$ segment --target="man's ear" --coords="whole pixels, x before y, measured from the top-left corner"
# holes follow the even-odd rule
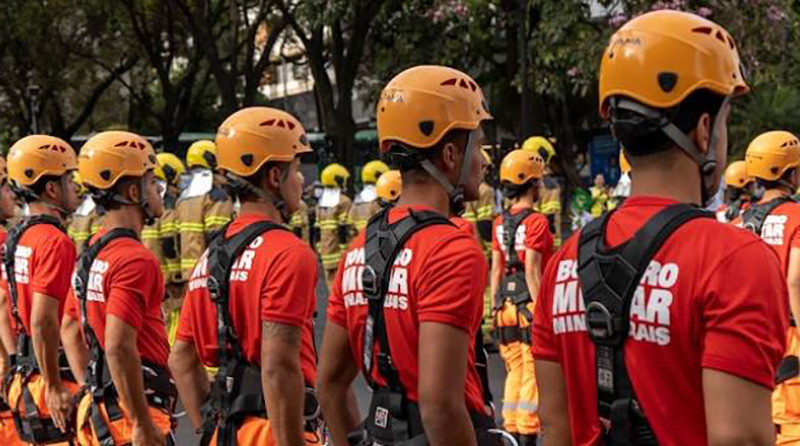
[[[458,153],[458,149],[453,142],[447,142],[441,150],[441,161],[443,169],[447,172],[457,170]]]
[[[713,121],[708,113],[703,113],[697,123],[695,130],[695,145],[702,154],[707,154],[709,147],[713,123]]]
[[[265,183],[264,185],[267,190],[279,190],[283,173],[282,169],[277,166],[271,166],[267,171],[264,177]]]
[[[122,192],[123,196],[129,200],[134,203],[138,203],[142,200],[143,192],[141,182],[131,181],[126,184],[123,188]]]

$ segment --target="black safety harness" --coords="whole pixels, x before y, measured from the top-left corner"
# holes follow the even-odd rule
[[[792,196],[782,196],[765,203],[759,204],[754,204],[743,213],[742,220],[745,229],[750,230],[761,238],[763,226],[769,216],[776,208],[785,203],[796,201]],[[795,355],[790,355],[783,358],[776,371],[776,375],[775,380],[776,384],[780,384],[790,379],[800,376],[800,358]],[[793,326],[797,326],[796,322],[792,316],[789,323]]]
[[[208,247],[208,263],[209,273],[207,285],[211,300],[215,304],[217,317],[218,370],[208,398],[202,408],[204,420],[201,430],[202,436],[201,445],[209,445],[215,432],[218,431],[217,442],[218,446],[237,446],[237,431],[246,417],[252,416],[267,418],[267,411],[261,379],[261,368],[247,360],[234,329],[229,307],[230,297],[230,277],[233,264],[257,237],[274,230],[288,231],[287,227],[268,221],[260,221],[250,225],[230,238],[225,237],[229,225],[225,226]],[[311,384],[306,382],[304,413],[306,432],[317,432],[321,422],[321,413],[318,400]]]
[[[122,238],[138,239],[137,233],[129,229],[117,228],[107,232],[83,251],[79,258],[74,283],[75,293],[80,305],[80,320],[85,340],[89,348],[89,360],[86,371],[86,385],[82,392],[88,392],[92,399],[88,414],[97,442],[103,446],[118,446],[112,435],[109,424],[123,418],[124,414],[119,405],[119,396],[113,383],[105,354],[97,337],[88,320],[88,296],[91,267],[102,250],[113,241]],[[143,380],[147,401],[150,406],[171,414],[177,397],[177,392],[169,372],[166,368],[142,359]],[[108,421],[104,420],[101,414],[100,403],[104,403]]]
[[[11,304],[11,313],[14,318],[17,329],[17,353],[10,356],[10,372],[6,378],[10,380],[17,375],[21,375],[21,400],[25,411],[23,416],[18,407],[12,408],[12,412],[16,428],[21,440],[30,443],[38,444],[70,441],[72,434],[61,432],[55,425],[52,419],[48,417],[42,417],[33,396],[28,387],[30,380],[41,372],[33,348],[32,338],[26,331],[18,310],[19,294],[17,286],[15,270],[16,251],[20,240],[26,231],[35,225],[44,224],[52,225],[66,234],[66,230],[58,219],[49,215],[38,215],[27,218],[10,230],[8,235],[3,253],[3,262],[6,272],[9,299]],[[61,378],[67,381],[76,382],[70,370],[63,349],[59,349],[58,358]]]
[[[587,331],[596,348],[596,369],[598,396],[598,412],[606,429],[605,444],[616,446],[643,446],[658,445],[657,440],[637,399],[624,359],[624,347],[629,333],[631,303],[635,292],[652,259],[672,233],[688,221],[698,218],[713,218],[712,214],[690,205],[676,204],[665,208],[652,217],[629,241],[614,248],[609,248],[605,242],[606,226],[614,210],[587,224],[581,232],[578,253],[578,274],[586,310],[586,325]]]
[[[495,298],[495,312],[500,311],[506,302],[512,303],[517,308],[517,324],[513,326],[496,327],[493,333],[495,339],[499,344],[504,345],[516,342],[531,343],[531,333],[528,328],[519,326],[519,316],[523,317],[531,323],[533,316],[527,305],[532,301],[525,276],[525,266],[519,257],[516,248],[516,233],[521,225],[534,211],[530,209],[525,209],[513,215],[508,211],[503,211],[503,244],[506,248],[507,258],[504,274]]]
[[[364,430],[358,433],[358,438],[351,438],[351,443],[363,446],[427,446],[428,442],[425,433],[418,404],[408,399],[393,361],[385,319],[384,304],[390,281],[392,267],[396,258],[412,235],[425,228],[436,225],[454,225],[446,217],[434,212],[409,210],[409,216],[391,224],[387,221],[391,207],[387,207],[371,218],[366,229],[365,248],[365,265],[362,275],[363,292],[368,302],[368,314],[364,329],[363,360],[363,373],[374,392],[368,415],[364,423]],[[472,412],[471,417],[480,446],[500,445],[499,440],[488,431],[494,428],[494,421],[488,415]],[[381,376],[385,378],[387,385],[379,385],[373,378],[373,369],[376,363]],[[376,339],[378,350],[375,358]]]

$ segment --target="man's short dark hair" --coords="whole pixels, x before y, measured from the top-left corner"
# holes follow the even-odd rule
[[[400,143],[395,143],[389,150],[387,154],[387,158],[391,166],[399,170],[404,184],[410,184],[430,180],[430,175],[422,167],[420,163],[421,159],[427,159],[434,163],[442,158],[442,150],[448,143],[452,143],[462,151],[466,148],[467,142],[471,131],[460,129],[454,129],[445,134],[437,144],[428,149],[421,150],[414,148],[407,147]]]
[[[262,187],[265,178],[267,174],[272,168],[280,168],[281,176],[284,180],[288,175],[290,163],[286,162],[267,162],[255,173],[247,177],[240,177],[243,184],[237,185],[229,181],[228,188],[232,196],[238,197],[241,202],[248,202],[257,201],[261,198],[254,190]]]

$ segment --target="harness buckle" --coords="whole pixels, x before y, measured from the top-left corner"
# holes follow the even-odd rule
[[[219,281],[212,275],[208,275],[206,284],[211,300],[215,303],[219,303],[220,293],[220,289],[221,287]]]
[[[379,287],[377,274],[373,267],[367,264],[364,267],[361,278],[362,284],[362,289],[368,299],[373,300],[380,300]]]
[[[605,305],[598,301],[592,301],[586,306],[585,319],[587,330],[590,337],[596,344],[605,345],[614,345],[619,337],[620,333],[615,330],[614,317]]]

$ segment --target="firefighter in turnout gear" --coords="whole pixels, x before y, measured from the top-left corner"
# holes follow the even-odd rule
[[[543,176],[544,167],[543,160],[534,152],[516,149],[505,156],[500,167],[500,178],[504,197],[512,203],[494,222],[492,249],[491,292],[493,299],[494,336],[498,343],[507,372],[503,402],[504,429],[518,437],[521,446],[535,445],[539,427],[537,412],[538,402],[533,356],[531,350],[530,328],[533,318],[533,308],[539,289],[543,270],[553,252],[553,239],[547,218],[532,209],[538,198],[539,184]]]
[[[732,162],[726,169],[723,178],[725,183],[724,202],[717,212],[717,219],[722,222],[731,222],[739,219],[741,212],[749,206],[756,185],[755,179],[747,174],[746,162],[743,160]]]
[[[3,322],[9,322],[13,332],[6,326],[0,327],[6,351],[11,355],[10,385],[7,390],[7,399],[12,411],[20,438],[28,444],[68,444],[72,437],[68,419],[72,399],[79,386],[76,378],[70,373],[59,343],[59,327],[74,265],[75,249],[67,234],[64,222],[80,203],[73,174],[77,166],[75,152],[69,144],[58,138],[42,135],[31,135],[20,140],[11,147],[8,157],[8,178],[18,200],[27,203],[29,215],[9,231],[3,256],[4,284],[8,316]]]
[[[216,147],[213,141],[201,140],[192,144],[188,150],[186,160],[190,175],[190,181],[179,197],[177,207],[179,225],[180,243],[181,275],[185,278],[189,277],[200,256],[204,251],[209,240],[226,224],[231,220],[233,213],[233,203],[222,184],[222,180],[214,172],[216,164]]]
[[[763,190],[760,200],[741,213],[740,219],[733,222],[755,233],[774,249],[780,259],[782,271],[786,278],[791,314],[791,324],[787,332],[787,349],[776,376],[777,387],[773,395],[773,420],[779,428],[776,445],[800,445],[800,370],[797,365],[800,352],[800,340],[795,322],[800,320],[800,205],[790,197],[798,187],[800,160],[800,141],[794,134],[784,131],[770,131],[755,138],[748,147],[745,156],[746,176],[754,178]]]
[[[98,209],[91,196],[83,185],[82,179],[76,169],[74,173],[74,180],[79,187],[79,195],[81,199],[81,203],[69,219],[68,234],[70,238],[75,244],[78,255],[82,252],[84,245],[91,235],[94,235],[100,228],[102,224],[102,216],[98,214]]]
[[[562,219],[561,214],[562,210],[561,205],[561,188],[552,171],[551,167],[551,163],[556,153],[553,145],[547,138],[540,136],[535,136],[527,139],[523,144],[522,149],[535,152],[544,160],[545,166],[545,173],[540,185],[539,201],[534,208],[536,210],[547,216],[550,225],[550,229],[554,236],[554,242],[556,247],[560,246],[562,241],[561,233]]]
[[[607,121],[633,167],[631,195],[621,206],[588,223],[565,242],[546,267],[534,313],[532,346],[539,392],[539,415],[546,444],[637,446],[660,445],[773,445],[775,433],[769,406],[777,367],[785,350],[788,319],[787,291],[778,256],[752,233],[717,221],[714,214],[703,209],[716,196],[726,163],[731,99],[749,92],[734,39],[722,26],[690,13],[672,10],[656,10],[634,17],[615,32],[602,55],[599,77],[600,116]]]
[[[478,85],[461,71],[441,66],[418,66],[398,74],[383,90],[376,110],[381,151],[402,171],[402,193],[396,206],[388,207],[376,215],[343,255],[331,294],[320,362],[319,390],[324,414],[335,444],[387,445],[416,444],[475,446],[500,444],[490,431],[494,422],[486,406],[480,377],[475,366],[475,338],[482,321],[484,285],[488,275],[485,257],[473,236],[455,226],[447,217],[463,212],[464,201],[477,200],[485,163],[480,151],[483,135],[481,124],[491,118]],[[358,413],[350,402],[351,386],[360,369],[374,391],[366,422],[359,427]]]
[[[462,218],[467,221],[473,224],[487,258],[491,258],[492,230],[492,223],[496,213],[496,197],[495,189],[486,182],[489,172],[489,167],[492,163],[491,158],[486,148],[482,148],[480,152],[485,161],[487,167],[484,179],[481,183],[478,200],[466,203],[466,208]]]
[[[7,237],[7,233],[3,225],[7,224],[8,220],[16,215],[16,200],[8,179],[5,159],[0,156],[0,225],[0,244],[5,244]],[[12,413],[4,398],[0,398],[0,444],[11,446],[24,446],[16,430]],[[9,357],[3,341],[4,336],[11,336],[10,331],[0,333],[0,379],[5,379],[10,369]],[[8,321],[9,314],[3,310],[0,313],[0,328],[10,329]],[[5,302],[7,298],[5,288],[0,288],[0,303]],[[6,305],[2,304],[0,308],[4,309]]]
[[[359,232],[365,228],[370,218],[381,209],[376,192],[376,183],[382,175],[389,171],[389,167],[381,161],[376,160],[365,164],[361,173],[363,187],[356,197],[350,212],[350,219],[353,223],[355,233]]]
[[[160,262],[140,241],[139,235],[146,224],[151,224],[164,213],[159,182],[154,173],[158,161],[150,143],[139,135],[122,131],[106,131],[91,137],[81,149],[78,164],[84,182],[97,203],[106,211],[103,227],[90,241],[78,260],[73,287],[68,300],[61,336],[74,373],[82,373],[85,390],[77,405],[76,414],[77,444],[81,446],[115,445],[173,445],[171,412],[177,399],[167,366],[169,347],[161,307],[165,292]]]
[[[312,151],[304,130],[296,118],[280,110],[263,107],[253,107],[241,110],[228,117],[217,132],[219,167],[226,177],[230,188],[241,204],[241,213],[211,243],[191,276],[175,345],[170,358],[170,364],[189,418],[203,434],[201,445],[223,446],[290,445],[320,445],[319,408],[313,388],[316,374],[313,322],[317,276],[316,257],[310,247],[284,226],[299,207],[303,189],[299,155]],[[220,367],[210,390],[203,365]]]
[[[316,207],[316,226],[319,239],[317,243],[317,252],[320,256],[325,274],[325,278],[330,290],[340,258],[352,235],[353,227],[351,216],[352,200],[344,194],[344,190],[350,175],[347,169],[339,164],[331,164],[321,171],[320,181],[324,189]]]
[[[176,205],[180,190],[181,175],[186,171],[185,167],[178,157],[171,153],[160,153],[156,155],[159,164],[153,170],[161,188],[164,207],[163,215],[153,224],[145,226],[142,231],[142,243],[159,259],[165,282],[166,294],[163,306],[165,312],[170,345],[173,344],[183,296],[183,288],[184,282],[181,272],[179,223]]]

